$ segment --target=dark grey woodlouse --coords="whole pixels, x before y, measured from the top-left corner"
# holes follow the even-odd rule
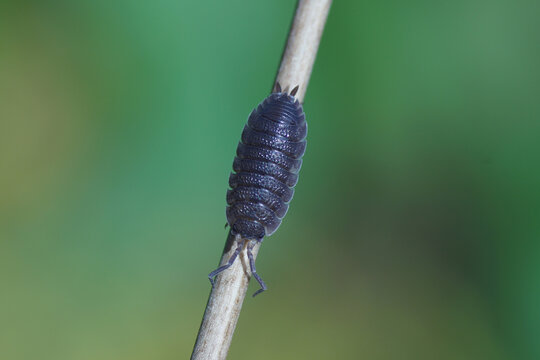
[[[276,231],[287,211],[294,192],[306,145],[307,125],[302,106],[295,97],[298,85],[289,93],[282,91],[278,82],[274,92],[265,99],[252,111],[244,128],[233,164],[234,172],[230,174],[229,183],[231,189],[227,191],[227,203],[226,214],[231,233],[238,241],[238,245],[228,262],[208,275],[212,286],[214,277],[231,266],[246,243],[251,272],[261,287],[253,296],[267,289],[265,284],[256,271],[252,250],[257,242],[262,242],[264,236],[269,236]]]

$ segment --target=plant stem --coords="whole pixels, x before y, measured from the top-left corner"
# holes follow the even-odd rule
[[[295,97],[302,103],[307,89],[307,88],[322,34],[328,13],[332,0],[299,0],[296,12],[278,73],[276,77],[276,82],[279,82],[282,88],[291,90],[295,86],[299,85],[299,89]]]
[[[216,281],[210,295],[192,355],[191,360],[222,360],[226,359],[229,348],[249,282],[251,275],[250,268],[245,246],[231,267],[217,276]],[[299,84],[299,89],[296,95],[300,102],[303,101],[330,6],[332,0],[299,0],[287,43],[276,79],[281,85],[283,90],[290,90]],[[237,240],[230,233],[221,259],[220,266],[226,264],[236,248]],[[256,257],[260,247],[260,242],[252,250],[253,256]]]

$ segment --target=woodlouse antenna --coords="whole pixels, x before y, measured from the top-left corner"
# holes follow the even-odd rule
[[[294,88],[293,89],[290,94],[291,96],[295,96],[299,88],[299,85],[298,85]]]
[[[278,81],[277,83],[276,81],[275,92],[280,93],[282,92],[281,86]]]
[[[265,283],[262,279],[257,273],[255,265],[255,260],[253,256],[252,251],[253,247],[255,246],[257,242],[255,241],[251,241],[248,245],[247,249],[247,253],[250,265],[250,269],[253,275],[259,284],[260,284],[261,288],[255,292],[252,296],[254,297],[266,290],[267,290],[267,287]],[[258,241],[261,243],[262,239]]]
[[[227,269],[231,267],[234,262],[244,246],[245,241],[241,239],[238,242],[237,248],[235,250],[233,254],[230,258],[227,264],[224,265],[219,267],[208,275],[208,277],[213,288],[214,286],[215,280],[214,278],[219,274]]]

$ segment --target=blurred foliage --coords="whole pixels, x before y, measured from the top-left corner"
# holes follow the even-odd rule
[[[256,299],[246,299],[230,353],[230,359],[540,359],[540,242],[540,100],[540,5],[536,1],[464,0],[453,2],[414,1],[334,2],[305,101],[309,130],[308,147],[293,206],[279,231],[264,242],[257,267],[271,289]],[[210,287],[205,275],[216,266],[225,240],[224,197],[235,148],[248,113],[271,89],[294,8],[292,1],[24,1],[6,0],[0,4],[0,351],[1,359],[176,359],[189,358]]]

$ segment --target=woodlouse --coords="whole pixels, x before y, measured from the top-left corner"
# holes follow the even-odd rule
[[[274,92],[266,98],[252,111],[244,128],[237,150],[233,165],[234,172],[230,175],[229,182],[230,188],[227,192],[227,203],[226,214],[231,233],[238,241],[237,247],[228,262],[208,275],[212,286],[214,277],[231,266],[246,243],[251,272],[261,287],[253,296],[267,289],[265,284],[256,271],[252,250],[257,242],[262,242],[263,238],[275,233],[288,209],[289,203],[293,196],[306,145],[307,124],[302,106],[295,97],[298,85],[289,93],[282,91],[278,82]]]

